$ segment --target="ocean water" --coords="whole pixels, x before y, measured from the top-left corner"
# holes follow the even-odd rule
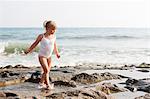
[[[143,62],[150,63],[150,29],[146,28],[58,28],[56,32],[57,42],[58,47],[61,54],[61,58],[57,59],[55,55],[52,56],[52,65],[63,66],[69,66],[67,65],[73,66],[86,63],[86,64],[90,63],[99,64],[139,64]],[[38,66],[40,65],[38,61],[38,45],[35,49],[31,54],[27,55],[23,55],[23,51],[31,45],[34,41],[38,35],[45,32],[44,29],[40,28],[0,28],[0,66],[13,65],[22,64],[28,66]]]

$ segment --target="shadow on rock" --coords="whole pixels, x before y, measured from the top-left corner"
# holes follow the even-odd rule
[[[140,79],[138,80],[130,78],[126,81],[126,85],[125,88],[126,88],[133,92],[134,91],[141,91],[148,92],[149,94],[150,90],[150,78],[144,79]]]

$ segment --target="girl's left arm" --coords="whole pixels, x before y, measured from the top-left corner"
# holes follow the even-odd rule
[[[54,43],[54,51],[58,59],[59,58],[60,58],[59,52],[57,47],[56,40]]]

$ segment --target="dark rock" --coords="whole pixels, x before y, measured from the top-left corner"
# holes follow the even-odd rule
[[[134,99],[150,99],[150,93],[146,94],[143,96],[137,97]]]
[[[2,78],[10,77],[9,76],[9,72],[7,71],[3,71],[5,72],[1,72],[0,75]]]
[[[53,93],[52,95],[48,96],[46,96],[46,99],[64,99],[63,93]]]
[[[64,73],[71,73],[73,72],[67,71],[61,71]]]
[[[138,70],[136,71],[145,72],[149,72],[149,70],[147,70],[141,69],[143,70]]]
[[[26,67],[23,65],[17,64],[19,65],[14,66],[14,68],[28,68],[30,67]]]
[[[137,91],[135,90],[140,91],[150,92],[150,79],[140,79],[138,80],[130,78],[126,81],[126,85],[128,85],[124,87],[128,89],[131,91]]]
[[[18,94],[7,92],[5,92],[6,96],[7,97],[11,97],[9,96],[13,97],[16,97],[17,95]]]
[[[104,93],[100,91],[96,91],[91,89],[81,89],[81,90],[67,91],[65,92],[55,93],[46,97],[46,99],[111,99],[109,96]]]
[[[126,81],[127,86],[128,85],[132,85],[137,83],[138,81],[138,80],[130,78],[129,77]]]
[[[72,73],[76,71],[71,69],[68,69],[64,68],[66,69],[62,68],[60,69],[51,69],[51,71],[55,71],[55,72],[59,71],[63,73]]]
[[[66,81],[55,81],[53,82],[55,86],[59,86],[57,85],[61,86],[74,87],[76,87],[76,83],[73,81],[68,82]]]
[[[30,78],[26,80],[26,82],[39,83],[41,78],[41,72],[40,71],[36,71],[33,73],[32,74]],[[51,78],[48,79],[51,81]]]
[[[137,91],[137,88],[136,88],[132,86],[126,86],[124,87],[133,92]]]
[[[15,73],[11,71],[3,71],[1,72],[0,73],[0,77],[5,78],[11,77],[12,76],[16,76],[21,75],[19,73]]]
[[[12,65],[8,65],[3,68],[4,69],[10,69],[14,67]]]
[[[17,94],[10,92],[0,92],[0,99],[19,99],[19,96]]]
[[[86,73],[84,73],[78,74],[71,78],[71,80],[73,80],[80,83],[84,84],[88,84],[95,83],[105,80],[116,79],[120,79],[121,77],[117,75],[106,72],[107,73],[101,73],[100,75],[96,73],[90,75]]]
[[[118,75],[119,77],[124,78],[130,78],[122,75]]]
[[[98,81],[97,77],[90,75],[86,73],[80,73],[82,74],[78,74],[71,78],[71,80],[73,80],[77,82],[84,83],[84,84],[91,83],[98,82]]]

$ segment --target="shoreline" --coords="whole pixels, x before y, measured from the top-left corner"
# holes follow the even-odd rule
[[[43,98],[50,99],[61,99],[61,98],[65,99],[69,98],[72,99],[83,98],[98,99],[103,96],[107,99],[120,99],[120,97],[124,99],[127,97],[130,99],[135,99],[136,97],[140,97],[142,94],[143,98],[145,94],[150,94],[150,76],[149,78],[150,72],[150,64],[142,63],[139,65],[125,65],[121,67],[108,65],[100,65],[94,66],[87,64],[89,65],[83,64],[85,65],[71,66],[62,66],[64,67],[53,66],[50,72],[50,78],[51,82],[55,85],[55,89],[49,91],[45,90],[41,90],[37,88],[39,79],[40,79],[41,68],[39,67],[26,67],[22,65],[11,66],[11,65],[3,67],[0,68],[0,91],[0,97],[17,97],[20,99],[32,98],[39,99]],[[140,75],[142,76],[137,78],[138,74],[142,74]],[[135,74],[131,76],[130,74]],[[16,81],[19,80],[21,81]],[[1,83],[4,82],[6,83]],[[100,94],[95,94],[98,93]]]

